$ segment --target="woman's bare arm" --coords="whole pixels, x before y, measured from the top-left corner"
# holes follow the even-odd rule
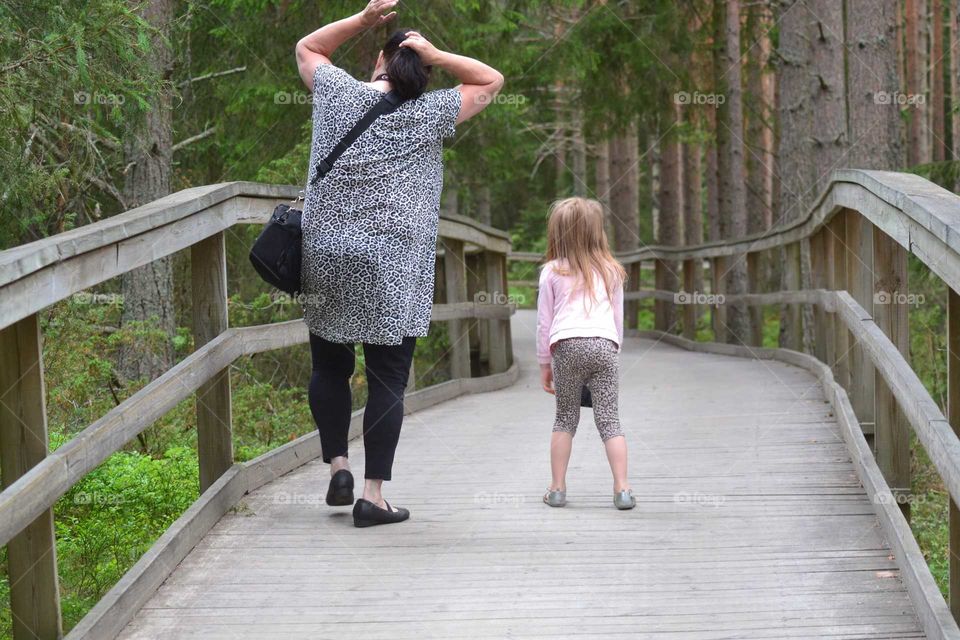
[[[297,44],[295,50],[298,70],[303,81],[309,90],[313,91],[313,79],[318,64],[331,64],[330,58],[335,50],[349,39],[368,29],[388,22],[396,16],[396,12],[390,10],[398,4],[399,0],[371,0],[362,12],[324,26],[301,39]]]
[[[412,48],[418,52],[424,64],[441,67],[456,77],[462,84],[457,87],[462,97],[461,109],[456,122],[460,123],[478,114],[492,102],[494,97],[503,86],[504,78],[502,74],[488,65],[476,59],[439,50],[417,32],[408,32],[408,37],[400,45]]]

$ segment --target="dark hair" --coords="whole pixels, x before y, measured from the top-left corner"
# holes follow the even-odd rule
[[[400,43],[405,40],[410,29],[401,29],[393,33],[382,48],[386,65],[386,73],[396,92],[404,99],[414,99],[420,96],[425,90],[429,80],[430,72],[430,67],[423,64],[418,53],[409,47],[401,47]]]

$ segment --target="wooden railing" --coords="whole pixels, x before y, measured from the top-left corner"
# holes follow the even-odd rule
[[[227,319],[226,231],[235,224],[264,224],[276,204],[296,198],[298,187],[242,183],[228,183],[188,189],[97,223],[0,253],[0,460],[3,490],[0,494],[0,544],[7,545],[14,638],[47,640],[62,637],[53,513],[53,504],[88,473],[183,400],[195,394],[201,496],[67,637],[113,638],[198,540],[243,494],[320,455],[319,440],[315,431],[245,464],[233,464],[229,366],[240,357],[308,342],[308,331],[301,320],[252,327],[228,328]],[[185,249],[190,249],[195,352],[83,430],[54,452],[49,453],[39,313],[54,303],[152,261]],[[439,222],[437,303],[432,319],[449,323],[451,381],[407,394],[406,409],[413,411],[460,394],[502,387],[516,379],[508,321],[513,310],[506,297],[506,256],[511,246],[508,234],[466,218],[445,216]],[[354,415],[351,436],[358,434],[361,412]]]
[[[872,488],[878,515],[902,568],[902,576],[929,637],[960,637],[954,618],[960,618],[960,458],[960,272],[960,197],[916,175],[879,171],[843,170],[834,172],[828,187],[803,218],[747,238],[688,247],[649,246],[618,256],[630,273],[626,296],[625,325],[636,329],[639,300],[656,300],[655,326],[661,336],[680,332],[687,341],[696,339],[697,319],[708,313],[716,342],[742,343],[739,353],[767,358],[769,350],[761,350],[762,305],[783,305],[781,334],[790,350],[803,351],[803,316],[812,317],[813,352],[849,399],[852,420],[872,442],[862,448],[869,457],[860,480]],[[949,289],[947,338],[948,354],[949,420],[941,411],[909,364],[909,346],[907,253],[915,254]],[[945,604],[909,528],[911,428],[927,452],[950,495],[949,567],[950,605]],[[727,330],[727,310],[736,304],[749,310],[754,330],[731,340]],[[736,261],[747,266],[749,289],[734,296],[725,290],[725,276]],[[784,290],[764,291],[761,264],[779,262],[787,285]],[[678,280],[680,289],[641,288],[640,270],[653,265],[655,283]],[[801,256],[809,254],[811,289],[801,289]],[[672,327],[663,309],[671,304],[682,309]],[[537,261],[535,254],[517,254],[519,262]],[[869,477],[871,464],[879,469],[878,479]],[[843,421],[843,406],[834,406]],[[806,304],[813,313],[801,313]]]

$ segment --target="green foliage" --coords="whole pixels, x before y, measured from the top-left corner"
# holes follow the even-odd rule
[[[131,3],[120,0],[68,0],[64,2],[36,2],[28,0],[7,0],[0,7],[0,111],[4,116],[0,121],[0,200],[8,214],[0,218],[0,248],[13,246],[95,220],[115,206],[111,195],[101,187],[123,168],[121,142],[126,137],[130,125],[143,110],[144,98],[167,85],[151,76],[146,62],[149,49],[148,27],[135,13]]]

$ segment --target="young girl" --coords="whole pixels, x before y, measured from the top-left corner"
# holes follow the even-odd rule
[[[581,198],[570,198],[554,203],[549,216],[546,262],[542,269],[539,282],[537,337],[543,390],[556,395],[556,414],[551,443],[552,483],[543,501],[554,508],[566,505],[565,476],[580,415],[581,391],[585,385],[592,395],[595,424],[601,435],[614,479],[614,504],[619,509],[632,509],[636,503],[627,481],[627,446],[618,415],[618,354],[623,337],[623,287],[626,272],[610,252],[603,224],[603,209],[598,201]]]

